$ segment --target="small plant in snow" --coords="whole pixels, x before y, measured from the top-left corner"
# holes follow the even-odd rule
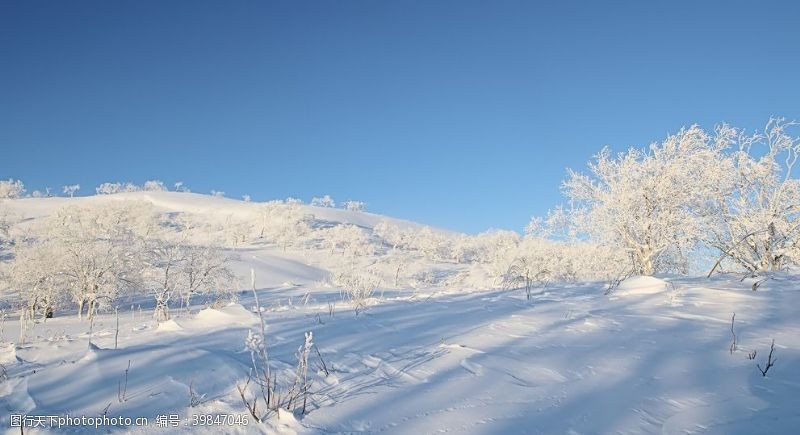
[[[291,410],[298,406],[302,398],[301,414],[305,414],[307,405],[307,400],[310,383],[308,379],[308,357],[313,346],[313,332],[306,332],[304,345],[297,349],[297,365],[295,373],[295,378],[292,386],[287,395],[287,402],[286,409]]]
[[[118,400],[120,404],[128,400],[127,395],[128,377],[131,365],[131,361],[129,359],[127,367],[124,372],[124,385],[122,380],[118,381]]]
[[[203,399],[205,398],[206,394],[198,395],[193,386],[193,379],[189,385],[189,401],[190,407],[194,407],[198,406],[203,403]]]
[[[363,273],[346,272],[332,274],[331,279],[333,284],[341,289],[340,293],[343,300],[349,300],[353,306],[356,316],[366,307],[367,303],[374,293],[378,285],[376,279]]]
[[[524,285],[527,300],[531,300],[533,287],[538,284],[546,285],[550,275],[550,271],[536,264],[528,258],[524,257],[518,257],[512,263],[508,269],[504,277],[504,283],[507,288],[520,284]]]

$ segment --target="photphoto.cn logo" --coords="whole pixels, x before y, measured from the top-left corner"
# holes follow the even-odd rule
[[[96,428],[108,426],[144,426],[148,425],[148,419],[145,417],[139,417],[135,418],[119,416],[107,416],[107,415],[92,417],[92,416],[48,415],[32,415],[10,414],[10,427],[31,428],[55,428],[78,427],[92,427]]]

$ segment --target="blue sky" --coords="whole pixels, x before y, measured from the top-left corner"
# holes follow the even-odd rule
[[[474,233],[491,227],[521,230],[531,215],[543,214],[561,200],[559,187],[568,167],[579,168],[605,144],[619,150],[641,146],[695,122],[708,127],[722,121],[751,129],[762,127],[771,114],[800,119],[800,45],[800,2],[708,2],[358,1],[213,2],[197,1],[0,1],[0,178],[22,178],[29,190],[80,182],[86,195],[100,182],[160,179],[170,184],[182,179],[194,192],[221,190],[233,197],[249,194],[256,200],[329,194],[338,200],[363,199],[372,211]]]

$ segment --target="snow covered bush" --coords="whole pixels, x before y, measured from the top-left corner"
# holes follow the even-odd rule
[[[343,300],[347,300],[352,304],[356,317],[365,308],[372,297],[379,284],[377,277],[362,272],[350,271],[338,272],[331,274],[330,279],[333,285],[340,288],[340,293]]]
[[[25,192],[24,184],[19,180],[7,179],[9,180],[0,180],[0,199],[12,199],[21,197]]]

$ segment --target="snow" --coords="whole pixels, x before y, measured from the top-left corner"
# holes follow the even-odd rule
[[[654,294],[662,292],[669,288],[669,283],[665,280],[650,276],[636,276],[625,280],[616,288],[615,293],[619,295],[631,296],[632,295],[639,295]]]
[[[775,275],[752,292],[752,283],[721,274],[711,279],[682,277],[630,277],[608,296],[603,283],[553,284],[527,301],[523,290],[475,290],[429,286],[376,293],[367,309],[356,316],[352,307],[325,280],[329,274],[327,250],[309,254],[267,245],[248,245],[238,250],[234,268],[240,277],[238,302],[221,306],[194,305],[189,310],[174,308],[172,319],[157,324],[145,299],[125,301],[120,308],[118,345],[115,350],[116,320],[113,312],[98,314],[92,327],[69,312],[34,324],[25,343],[16,345],[20,324],[16,313],[11,311],[2,328],[0,360],[9,377],[0,381],[0,426],[10,434],[10,414],[149,417],[149,426],[117,429],[126,433],[473,433],[713,433],[739,434],[792,433],[800,423],[800,317],[800,288],[796,274]],[[283,410],[264,423],[222,427],[190,425],[192,414],[248,414],[235,389],[247,376],[252,359],[244,344],[249,331],[258,329],[259,319],[248,283],[251,267],[267,328],[266,341],[275,370],[283,375],[292,371],[306,332],[311,331],[329,372],[326,376],[314,351],[309,361],[312,381],[309,412],[303,416]],[[214,216],[219,213],[249,213],[255,204],[187,193],[141,192],[98,197],[14,200],[8,206],[29,218],[44,217],[63,204],[147,199],[165,211]],[[372,226],[387,218],[363,213],[315,207],[314,214],[330,221]],[[755,366],[764,363],[774,338],[777,362],[764,378]],[[159,414],[179,414],[178,427],[157,428],[154,421]],[[104,433],[108,430],[73,427],[59,433]],[[734,312],[738,348],[731,353],[731,318]],[[190,387],[204,399],[190,407]],[[50,433],[45,429],[26,429],[26,433]]]

